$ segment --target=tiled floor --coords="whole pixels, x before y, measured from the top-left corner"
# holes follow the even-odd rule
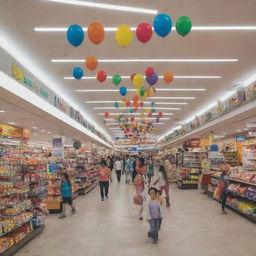
[[[154,256],[158,255],[169,256],[256,256],[256,225],[232,211],[228,211],[228,215],[220,215],[220,204],[193,190],[180,190],[173,184],[171,188],[171,209],[164,209],[165,216],[158,245],[151,244],[147,237],[148,223],[136,220],[137,208],[132,201],[134,191],[131,185],[112,183],[110,190],[110,200],[102,202],[99,199],[99,191],[98,187],[86,196],[81,196],[75,201],[79,210],[77,214],[60,220],[57,215],[51,215],[47,217],[47,226],[43,233],[21,250],[17,255],[22,256],[132,256]]]

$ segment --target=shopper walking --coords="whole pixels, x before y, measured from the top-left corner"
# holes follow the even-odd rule
[[[112,171],[114,167],[113,158],[114,157],[109,156],[108,159],[108,167],[110,170],[110,180],[112,183]]]
[[[144,175],[146,169],[145,166],[145,162],[144,158],[140,158],[138,161],[136,168],[137,173],[143,175]]]
[[[148,182],[148,186],[150,186],[152,178],[154,175],[154,167],[153,160],[151,159],[148,160],[147,172]]]
[[[110,175],[111,174],[110,170],[107,166],[106,160],[101,162],[101,167],[99,169],[99,180],[100,190],[101,200],[104,201],[104,195],[108,200],[109,185]]]
[[[136,170],[137,163],[137,159],[135,156],[132,161],[133,168],[132,179],[133,183],[134,181],[134,180],[137,174],[138,174]]]
[[[121,179],[122,165],[122,163],[119,157],[118,156],[116,162],[115,160],[114,169],[115,169],[118,183],[120,183]]]
[[[65,218],[66,216],[66,204],[70,204],[69,205],[71,208],[71,214],[75,214],[76,210],[72,200],[72,194],[71,181],[70,183],[69,177],[67,173],[63,173],[62,176],[61,192],[62,198],[62,213],[60,217],[58,218]]]
[[[139,210],[138,217],[141,220],[143,220],[143,204],[145,201],[145,192],[144,194],[145,185],[144,176],[138,173],[135,178],[134,180],[134,184],[136,193],[136,197],[139,198],[140,198],[141,203],[140,204],[141,206]]]
[[[162,165],[160,165],[158,175],[158,181],[157,179],[154,183],[155,186],[158,182],[159,184],[159,193],[161,196],[164,189],[166,196],[166,206],[169,207],[170,207],[170,203],[169,190],[169,183],[166,171],[164,166]]]
[[[125,164],[125,170],[126,184],[131,182],[132,180],[132,176],[133,166],[131,160],[129,156],[127,156]]]
[[[150,196],[150,200],[146,205],[147,217],[147,221],[148,221],[150,225],[150,229],[148,233],[148,237],[151,238],[153,243],[156,244],[158,240],[158,235],[160,228],[161,223],[162,225],[162,217],[163,219],[161,205],[158,199],[158,192],[156,188],[152,187],[151,187],[148,192],[149,196]]]
[[[227,213],[225,209],[227,198],[228,186],[228,182],[229,181],[225,180],[226,173],[224,171],[221,175],[220,180],[220,187],[222,187],[222,190],[220,198],[221,200],[221,206],[222,214],[226,215]]]

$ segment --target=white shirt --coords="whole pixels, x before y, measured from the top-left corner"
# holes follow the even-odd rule
[[[164,178],[163,174],[160,172],[158,173],[159,177],[159,186],[162,187],[166,185],[166,180]]]
[[[117,160],[115,163],[115,170],[122,170],[122,165],[121,161]]]

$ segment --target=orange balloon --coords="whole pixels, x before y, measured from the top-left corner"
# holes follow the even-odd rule
[[[92,22],[88,27],[88,32],[87,30],[89,40],[93,43],[96,44],[100,44],[103,40],[105,35],[104,28],[101,24],[97,22]]]
[[[137,108],[139,107],[139,104],[136,100],[134,103],[134,107]]]
[[[139,100],[139,96],[135,94],[132,98],[134,102],[140,101]]]
[[[164,75],[164,79],[166,83],[169,83],[173,81],[173,73],[171,72],[165,72]]]
[[[97,59],[93,56],[88,56],[86,59],[86,67],[90,70],[92,71],[96,69],[98,65],[98,63]]]

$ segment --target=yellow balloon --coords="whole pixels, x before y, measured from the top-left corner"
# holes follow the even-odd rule
[[[151,111],[151,109],[146,109],[145,111],[148,113],[152,112]]]
[[[132,36],[132,32],[129,26],[124,24],[119,26],[118,27],[116,31],[116,40],[119,45],[123,47],[127,46],[130,42],[131,43],[133,35]]]
[[[148,97],[145,93],[142,97],[142,99],[146,99]]]
[[[142,118],[144,118],[144,114],[142,112],[140,116]]]
[[[125,101],[121,101],[121,106],[124,107],[126,106],[126,102]]]
[[[140,74],[136,74],[133,79],[133,83],[134,85],[137,89],[143,85],[144,81],[144,79],[142,75]]]

